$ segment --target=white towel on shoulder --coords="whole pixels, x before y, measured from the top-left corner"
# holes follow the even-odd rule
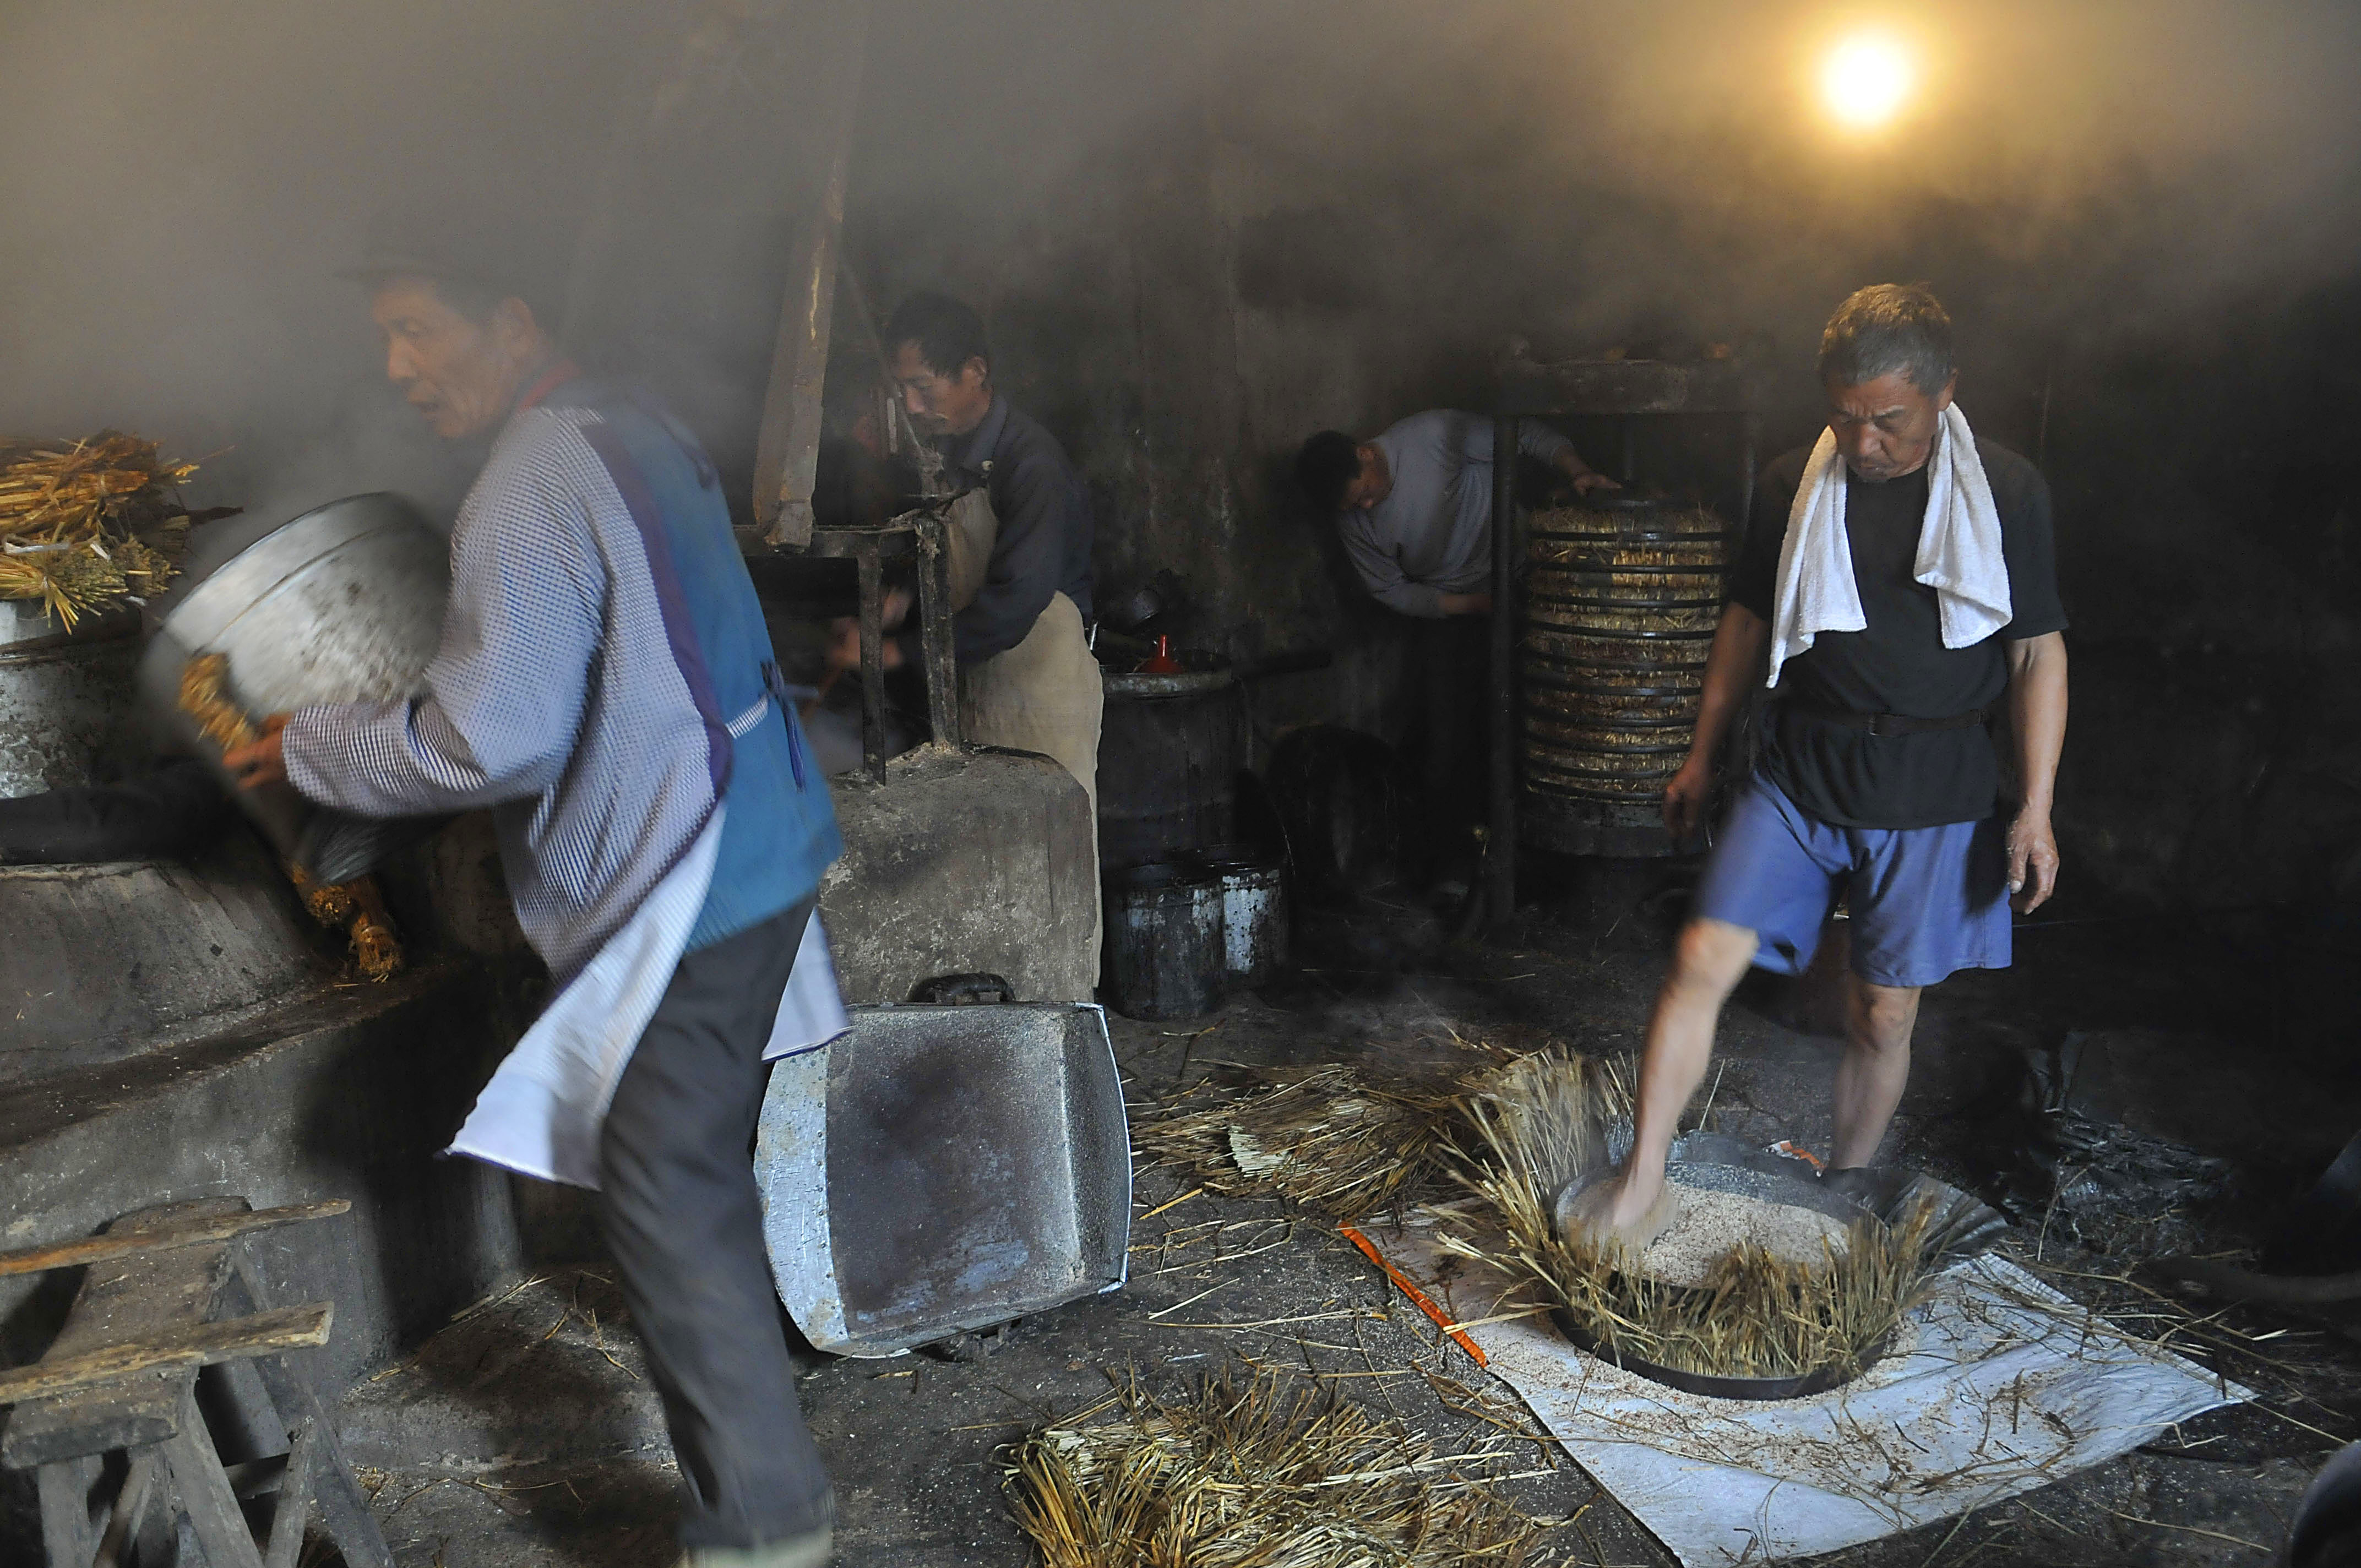
[[[2010,623],[2013,611],[2001,525],[1989,484],[1966,419],[1955,403],[1942,416],[1928,465],[1928,500],[1914,562],[1914,579],[1938,591],[1943,646],[1956,650],[1980,642]],[[1832,432],[1824,429],[1810,455],[1791,509],[1776,579],[1767,685],[1776,687],[1784,662],[1810,648],[1820,631],[1861,631],[1867,625],[1854,576],[1845,516],[1847,470]]]

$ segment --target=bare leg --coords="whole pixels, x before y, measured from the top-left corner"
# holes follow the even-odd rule
[[[1846,1048],[1836,1076],[1834,1105],[1835,1136],[1829,1166],[1838,1169],[1864,1166],[1873,1159],[1900,1100],[1909,1074],[1911,1041],[1922,990],[1880,986],[1849,973]]]
[[[1664,1169],[1679,1116],[1705,1078],[1720,1009],[1754,957],[1759,940],[1752,930],[1712,918],[1690,920],[1678,938],[1673,967],[1661,991],[1649,1026],[1641,1079],[1634,1148],[1619,1180],[1621,1190],[1606,1213],[1609,1225],[1620,1231],[1634,1225],[1649,1213],[1664,1192]]]

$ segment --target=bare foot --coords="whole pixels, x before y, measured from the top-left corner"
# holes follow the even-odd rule
[[[1592,1245],[1619,1244],[1637,1255],[1671,1227],[1680,1210],[1675,1189],[1659,1176],[1653,1196],[1632,1180],[1627,1172],[1605,1176],[1583,1189],[1570,1188],[1559,1197],[1554,1218],[1562,1237]]]

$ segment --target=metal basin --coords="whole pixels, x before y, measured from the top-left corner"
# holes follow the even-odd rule
[[[1132,1168],[1121,1085],[1102,1010],[1087,1003],[853,1008],[851,1029],[827,1047],[775,1064],[761,1116],[754,1157],[772,1267],[783,1300],[806,1336],[818,1348],[852,1356],[882,1356],[1120,1287],[1126,1276]]]
[[[192,657],[215,652],[228,654],[230,697],[258,718],[314,704],[405,697],[422,691],[423,672],[439,644],[448,583],[447,546],[400,497],[379,493],[346,498],[304,513],[247,547],[182,594],[151,641],[139,670],[141,700],[186,748],[219,770],[220,749],[204,739],[177,704],[182,670]],[[280,852],[324,883],[348,881],[440,819],[382,820],[357,817],[317,807],[286,785],[231,792]]]

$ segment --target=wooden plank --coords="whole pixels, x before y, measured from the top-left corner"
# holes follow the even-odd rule
[[[9,1415],[5,1439],[0,1439],[0,1464],[17,1470],[53,1465],[123,1449],[137,1449],[163,1442],[175,1432],[179,1389],[174,1379],[159,1379],[127,1391],[118,1387],[18,1404]]]
[[[35,1249],[0,1255],[0,1277],[108,1262],[158,1251],[226,1240],[256,1231],[338,1216],[350,1211],[349,1201],[336,1200],[258,1211],[247,1210],[197,1216],[151,1228],[126,1228],[121,1220],[103,1234]],[[209,1206],[238,1201],[207,1201]]]
[[[948,523],[941,519],[923,516],[915,523],[919,542],[918,599],[922,655],[932,739],[937,744],[956,749],[962,743],[953,641],[953,619]]]
[[[157,1369],[203,1366],[235,1358],[323,1345],[327,1342],[333,1319],[333,1303],[316,1302],[217,1322],[192,1324],[141,1341],[117,1343],[89,1354],[60,1358],[53,1355],[33,1365],[0,1373],[0,1404],[51,1397],[96,1387]]]
[[[214,1240],[90,1263],[63,1326],[46,1352],[45,1363],[94,1354],[208,1321],[229,1273],[229,1242]],[[18,1403],[0,1438],[0,1463],[16,1469],[164,1441],[178,1430],[179,1379],[150,1379]],[[252,1212],[242,1199],[203,1200],[140,1211],[117,1220],[101,1240],[137,1240],[143,1234],[165,1235],[236,1223]]]

